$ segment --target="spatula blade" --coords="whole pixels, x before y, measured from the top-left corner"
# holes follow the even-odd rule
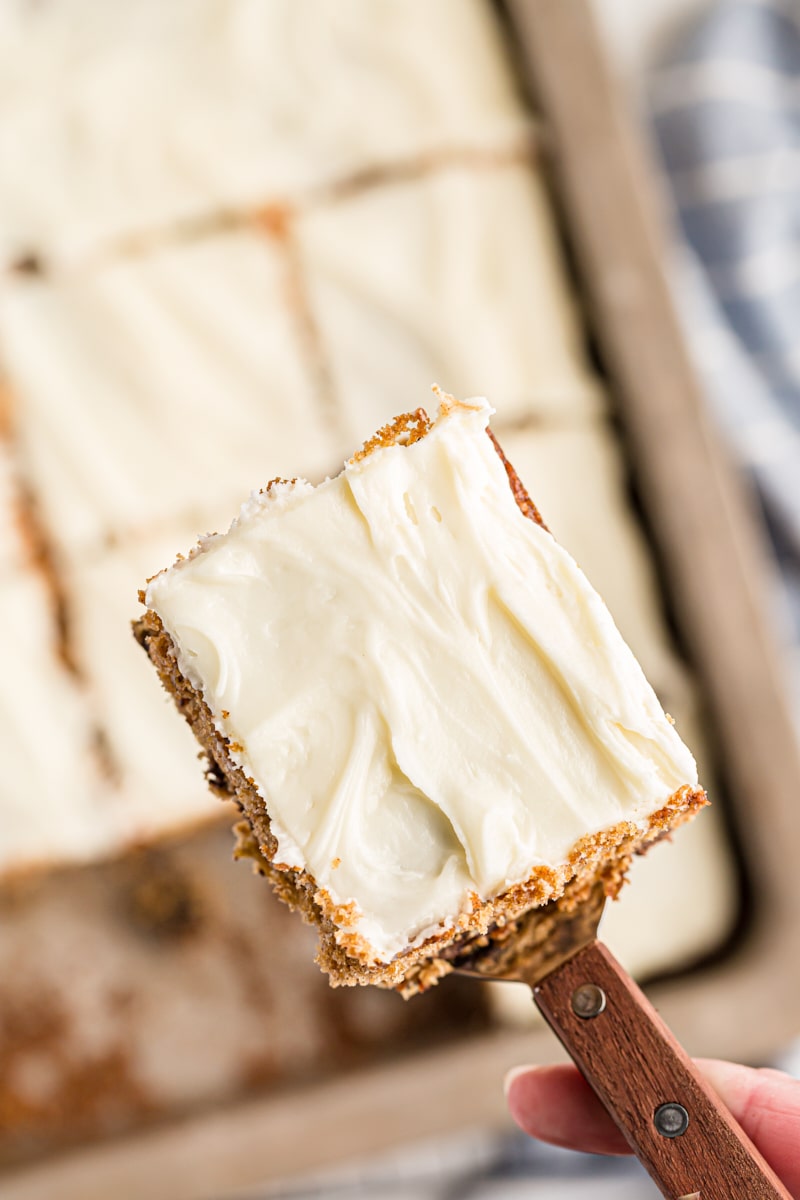
[[[448,954],[457,972],[485,979],[523,982],[532,987],[595,938],[606,901],[606,892],[603,882],[599,880],[565,905],[563,900],[531,910],[516,920],[489,932],[484,938],[451,948]]]

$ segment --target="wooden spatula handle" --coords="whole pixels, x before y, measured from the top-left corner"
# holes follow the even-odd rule
[[[594,941],[573,956],[533,989],[535,1002],[665,1196],[673,1200],[696,1197],[700,1200],[790,1200],[791,1196],[715,1094],[643,994],[603,944]]]

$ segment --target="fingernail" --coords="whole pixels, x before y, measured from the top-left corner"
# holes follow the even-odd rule
[[[507,1071],[503,1083],[504,1094],[507,1098],[510,1090],[513,1083],[519,1076],[535,1072],[540,1069],[538,1065],[534,1064],[513,1067]]]

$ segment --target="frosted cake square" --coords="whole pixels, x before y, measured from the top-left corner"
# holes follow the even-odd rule
[[[483,399],[461,403],[443,395],[435,421],[419,409],[382,430],[332,478],[315,488],[301,480],[276,481],[246,502],[227,534],[207,537],[186,557],[148,582],[136,633],[206,752],[213,785],[234,796],[243,812],[242,852],[252,855],[280,895],[320,928],[320,962],[335,984],[374,983],[412,993],[447,971],[446,950],[549,902],[568,904],[578,891],[600,877],[616,892],[632,855],[705,804],[692,759],[604,605],[572,559],[547,531],[520,481],[487,431],[492,410]]]
[[[425,161],[442,153],[501,152],[528,140],[531,126],[507,60],[500,23],[487,0],[403,0],[372,0],[367,21],[362,0],[189,0],[139,0],[135,5],[98,4],[96,0],[62,0],[55,5],[5,4],[0,29],[0,65],[4,120],[0,132],[0,262],[31,257],[45,266],[72,266],[111,248],[134,244],[207,218],[316,194],[343,179]]]
[[[111,261],[92,271],[54,279],[10,278],[0,296],[3,366],[9,392],[15,398],[14,425],[27,476],[61,556],[74,560],[109,543],[124,544],[132,536],[148,535],[181,518],[200,530],[227,518],[244,494],[281,470],[285,461],[316,480],[332,470],[346,451],[321,418],[314,367],[309,363],[299,321],[287,299],[290,282],[281,248],[254,230],[241,230],[163,247],[149,255]]]
[[[313,316],[344,420],[353,442],[403,409],[411,396],[424,394],[431,379],[445,378],[456,395],[475,390],[491,397],[506,424],[537,417],[571,423],[602,411],[606,402],[587,357],[577,301],[569,284],[559,234],[544,183],[530,164],[511,163],[492,167],[448,164],[419,178],[364,190],[299,215],[295,229]]]

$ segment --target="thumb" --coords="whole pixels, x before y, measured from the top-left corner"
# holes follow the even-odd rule
[[[631,1152],[622,1135],[579,1071],[573,1065],[559,1064],[554,1066],[515,1068],[505,1079],[510,1112],[521,1128],[533,1136],[554,1144],[601,1154],[623,1154]],[[757,1070],[726,1062],[700,1059],[696,1062],[700,1070],[764,1157],[795,1197],[800,1200],[800,1082],[781,1072],[765,1069]]]
[[[757,1070],[717,1060],[697,1059],[697,1065],[763,1156],[794,1195],[800,1197],[800,1082],[782,1072],[765,1069]]]

